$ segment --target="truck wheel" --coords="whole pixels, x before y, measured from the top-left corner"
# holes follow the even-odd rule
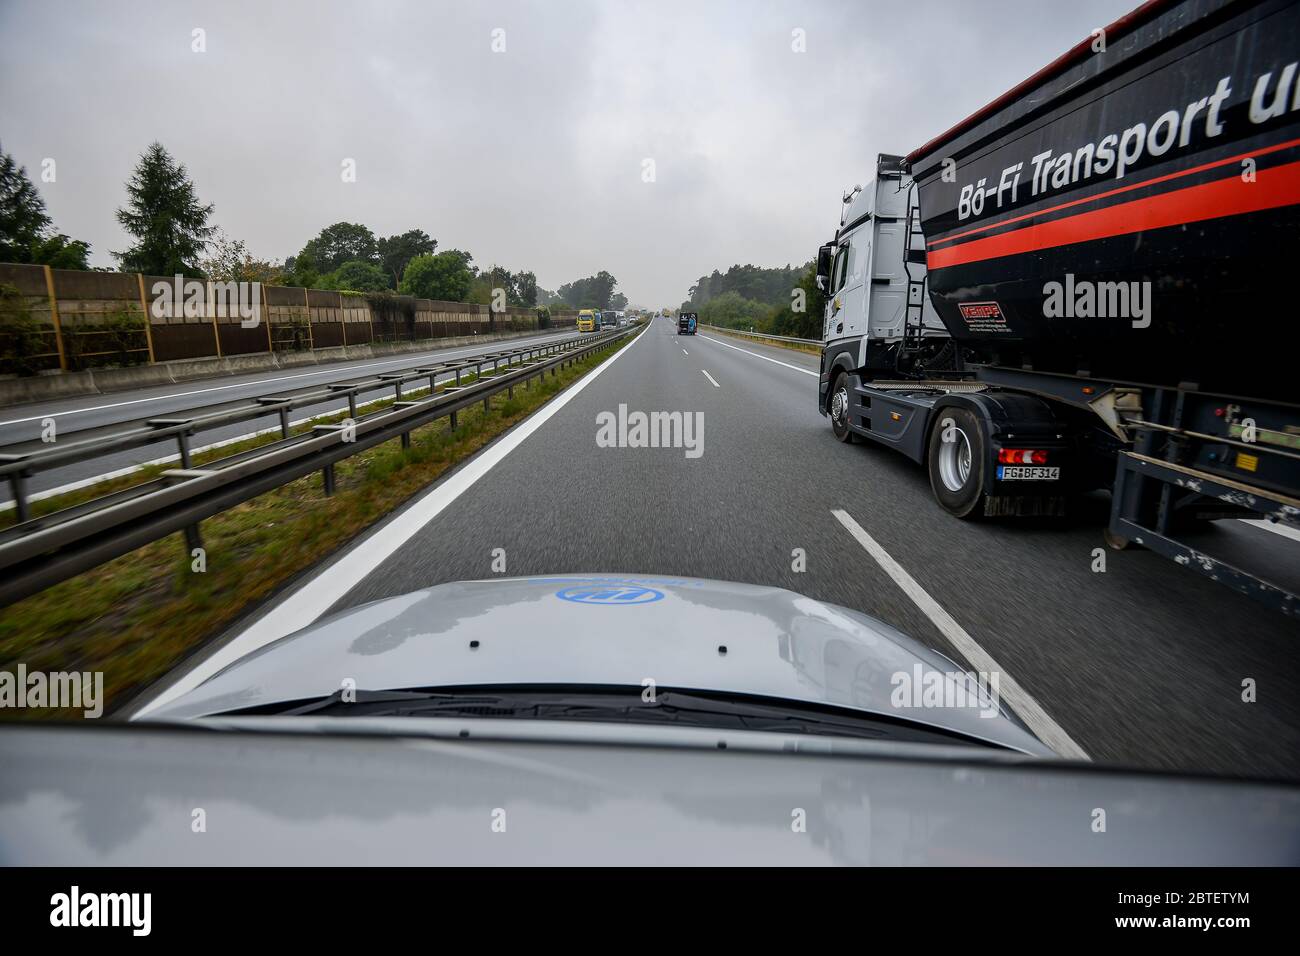
[[[828,410],[834,435],[839,442],[852,443],[853,435],[849,428],[849,405],[848,378],[846,374],[842,372],[837,375],[833,381],[828,404]]]
[[[978,507],[982,498],[987,457],[984,432],[974,414],[965,409],[947,407],[940,410],[930,436],[927,458],[930,482],[935,498],[946,511],[960,518],[978,518]]]

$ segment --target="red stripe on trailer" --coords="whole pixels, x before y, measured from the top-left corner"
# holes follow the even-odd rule
[[[929,245],[930,249],[970,236],[1065,209],[1098,201],[1107,198],[1198,173],[1224,165],[1235,164],[1245,160],[1300,146],[1300,139],[1293,139],[1282,143],[1203,164],[1184,170],[1159,176],[1086,197],[1059,204],[1051,207],[993,222],[952,235],[934,239]]]
[[[1208,220],[1300,204],[1300,161],[1258,171],[1254,182],[1245,182],[1239,175],[1085,212],[928,252],[928,269],[938,269],[1007,256]]]

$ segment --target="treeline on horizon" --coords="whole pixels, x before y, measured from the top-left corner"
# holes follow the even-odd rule
[[[696,312],[702,324],[741,329],[771,334],[813,339],[821,339],[824,297],[815,284],[815,262],[810,262],[800,266],[765,268],[749,264],[732,266],[724,273],[715,269],[711,275],[701,277],[688,291],[689,298],[681,304],[681,309]]]
[[[126,203],[116,211],[116,218],[133,241],[127,250],[110,252],[122,271],[164,276],[180,274],[190,278],[247,282],[363,293],[394,293],[438,300],[492,305],[495,289],[502,289],[506,305],[520,307],[625,309],[628,300],[607,270],[566,284],[553,292],[539,287],[532,270],[509,270],[494,264],[480,270],[468,251],[438,248],[438,241],[421,228],[382,238],[362,223],[339,222],[325,227],[295,254],[278,261],[252,257],[244,243],[211,222],[214,204],[202,204],[184,165],[177,162],[159,142],[147,147],[126,184]],[[27,171],[0,147],[0,262],[40,264],[55,268],[106,271],[89,265],[90,244],[57,231]]]

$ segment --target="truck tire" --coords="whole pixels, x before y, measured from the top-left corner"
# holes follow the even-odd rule
[[[940,409],[930,435],[927,460],[930,483],[935,498],[946,511],[960,518],[967,519],[980,517],[980,507],[983,496],[987,451],[984,431],[974,413],[962,408],[945,407]]]
[[[833,432],[838,441],[846,443],[852,443],[853,435],[849,428],[849,408],[848,377],[844,372],[840,372],[834,378],[828,399],[828,411]]]

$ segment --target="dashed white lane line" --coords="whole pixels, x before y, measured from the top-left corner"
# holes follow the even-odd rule
[[[1048,715],[1041,705],[1020,685],[965,631],[883,547],[844,510],[836,509],[831,513],[873,558],[977,671],[999,674],[1000,694],[1037,736],[1060,756],[1072,759],[1089,760],[1087,753]]]
[[[701,369],[701,370],[705,376],[710,382],[714,387],[720,387],[719,383],[711,376],[707,370]]]
[[[631,349],[642,336],[638,336],[608,360],[569,387],[511,431],[381,527],[331,565],[315,574],[242,632],[135,712],[131,719],[137,719],[197,687],[224,667],[277,639],[308,626],[463,494]]]
[[[420,365],[421,353],[413,353],[404,358],[333,368],[319,368],[313,371],[229,384],[94,406],[83,407],[10,420],[0,421],[0,426],[7,426],[54,418],[202,394],[236,388],[246,388],[309,377],[333,376],[337,378],[347,373],[364,369],[404,364]],[[458,357],[461,353],[478,354],[482,349],[471,346],[458,349],[436,351],[425,356],[429,360],[439,357],[450,358]],[[520,347],[526,347],[535,340],[528,339],[520,343]],[[558,338],[553,341],[564,341]]]
[[[797,366],[771,358],[749,350],[741,348],[708,336],[699,336],[703,339],[744,353],[752,356],[808,375],[819,376],[819,372]]]
[[[689,355],[689,352],[685,349],[683,348],[682,350],[683,354],[688,355]]]

